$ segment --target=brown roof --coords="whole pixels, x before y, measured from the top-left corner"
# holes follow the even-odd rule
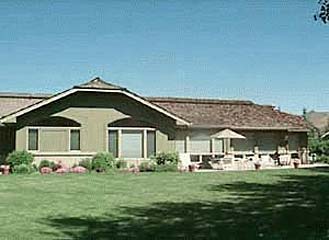
[[[31,105],[50,97],[52,95],[46,94],[38,94],[18,93],[0,93],[0,117],[5,116],[22,108],[24,108]]]
[[[120,90],[125,89],[121,87],[107,82],[98,77],[95,78],[91,80],[86,83],[76,86],[74,86],[74,88],[87,89],[97,89],[114,90]]]
[[[178,98],[162,97],[146,97],[144,99],[177,116],[190,122],[193,127],[210,127],[241,128],[250,129],[254,128],[259,129],[297,129],[304,130],[308,128],[307,124],[302,117],[282,112],[275,109],[271,106],[254,104],[252,101],[229,100],[207,99]],[[8,93],[7,93],[0,93],[0,117],[3,117],[37,103],[43,100],[51,97],[51,95],[45,94]],[[99,78],[96,78],[86,83],[73,88],[92,89],[96,89],[127,90],[123,88],[106,82]]]
[[[168,111],[173,113],[191,122],[193,127],[221,127],[246,129],[250,128],[267,129],[307,129],[308,126],[302,117],[282,112],[277,110],[272,106],[255,104],[250,101],[220,100],[212,99],[200,99],[178,98],[161,98],[151,97],[147,99],[151,102],[160,106]]]

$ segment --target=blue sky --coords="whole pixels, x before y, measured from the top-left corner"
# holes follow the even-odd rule
[[[178,96],[231,99],[249,99],[259,103],[279,106],[282,110],[300,114],[303,108],[325,111],[329,109],[329,27],[313,20],[313,15],[317,7],[317,0],[275,1],[218,1],[212,0],[158,1],[144,0],[132,1],[43,1],[32,0],[28,1],[2,0],[0,4],[0,91],[39,92],[57,92],[86,81],[95,76],[99,76],[106,80],[123,86],[142,95],[149,96]]]

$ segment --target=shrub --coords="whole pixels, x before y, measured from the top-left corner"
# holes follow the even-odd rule
[[[155,163],[158,165],[172,164],[176,164],[177,165],[179,161],[179,157],[177,152],[167,153],[161,152],[163,153],[159,153],[151,159],[154,159]]]
[[[32,170],[30,165],[25,164],[21,164],[19,165],[15,165],[12,170],[14,172],[12,173],[21,174],[27,174],[33,172],[30,170]]]
[[[54,162],[47,160],[42,160],[40,163],[38,168],[40,172],[40,170],[41,168],[46,167],[51,168],[53,170],[57,169],[56,168],[56,164]]]
[[[121,169],[126,169],[127,167],[127,162],[124,160],[121,159],[117,161],[116,164],[116,168]]]
[[[34,172],[38,172],[38,168],[36,164],[32,164],[32,171]]]
[[[79,166],[83,167],[89,171],[89,173],[92,169],[92,163],[90,159],[84,159],[79,162]]]
[[[309,146],[311,154],[312,153],[316,153],[318,155],[324,155],[329,156],[329,140],[313,139],[312,138],[309,142]]]
[[[318,162],[325,163],[329,163],[329,156],[321,155],[323,156],[318,156],[316,160]]]
[[[140,172],[150,172],[155,171],[156,165],[152,162],[142,162],[139,167]]]
[[[6,163],[10,165],[11,168],[15,168],[13,167],[16,166],[24,164],[28,166],[29,166],[30,169],[32,163],[34,159],[32,154],[27,152],[28,151],[15,151],[11,153],[10,153],[6,159]]]
[[[174,172],[178,171],[178,166],[177,164],[173,164],[167,163],[168,164],[164,164],[156,165],[155,167],[155,171],[158,172]]]
[[[115,159],[111,153],[105,152],[100,152],[102,153],[97,153],[92,159],[92,169],[97,171],[98,172],[102,172],[106,171],[115,167]]]

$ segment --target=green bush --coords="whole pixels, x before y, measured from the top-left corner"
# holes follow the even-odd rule
[[[12,173],[19,174],[28,174],[32,172],[32,170],[31,165],[23,164],[19,164],[21,165],[16,165],[14,166],[12,171],[14,172]]]
[[[162,152],[160,153],[159,153],[155,156],[152,158],[158,166],[159,165],[171,164],[175,164],[177,165],[179,161],[179,156],[177,152],[167,153]]]
[[[86,168],[88,171],[92,171],[92,163],[90,159],[84,159],[79,162],[79,166]]]
[[[34,159],[32,154],[27,152],[28,151],[15,151],[11,153],[10,153],[6,159],[6,163],[9,164],[12,169],[16,166],[24,164],[29,166],[30,168]]]
[[[155,171],[156,167],[155,163],[151,162],[142,162],[139,166],[140,173],[141,172],[150,172]]]
[[[38,168],[36,164],[32,164],[32,171],[34,172],[38,172]]]
[[[325,163],[329,163],[329,156],[321,155],[323,156],[318,156],[316,160],[318,162]]]
[[[106,152],[100,152],[102,153],[97,153],[92,159],[92,169],[97,171],[98,172],[104,172],[115,167],[115,160],[114,156],[110,153]]]
[[[127,162],[125,160],[119,159],[121,160],[116,161],[116,168],[121,169],[126,169],[127,167]]]
[[[177,164],[173,164],[167,163],[168,164],[164,164],[156,165],[155,167],[155,171],[158,172],[174,172],[178,171],[178,167]]]
[[[309,141],[309,145],[310,151],[311,153],[315,153],[319,156],[326,155],[324,156],[329,156],[329,140],[316,139],[312,139]]]
[[[45,167],[52,168],[50,169],[55,170],[56,166],[57,165],[53,162],[48,160],[42,160],[39,165],[38,169],[39,169],[40,172],[41,168]]]

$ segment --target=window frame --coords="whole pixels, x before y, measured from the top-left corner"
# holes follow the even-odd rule
[[[69,140],[68,142],[69,152],[81,152],[81,131],[80,127],[67,127],[68,129]],[[74,149],[71,148],[71,137],[72,131],[79,131],[79,148],[78,150]]]
[[[40,150],[41,144],[41,133],[40,135],[41,130],[46,129],[65,129],[67,132],[68,142],[67,151],[65,152],[70,153],[77,153],[81,152],[81,127],[66,127],[46,126],[29,126],[27,127],[26,128],[26,149],[28,152],[35,153],[49,153],[47,152],[43,152]],[[80,150],[71,150],[71,130],[79,130],[80,132]],[[29,147],[29,130],[33,129],[31,130],[37,130],[38,134],[38,150],[30,150]],[[56,152],[50,152],[53,154]],[[63,152],[58,152],[61,153],[65,153]]]
[[[118,153],[116,158],[119,159],[122,157],[122,134],[125,130],[130,131],[140,131],[142,135],[142,157],[133,157],[135,158],[127,157],[123,157],[124,160],[144,160],[151,159],[147,155],[148,150],[147,149],[147,132],[150,131],[154,131],[155,135],[155,154],[156,152],[156,129],[151,127],[108,127],[106,137],[107,135],[107,151],[109,151],[109,131],[117,131],[118,136],[117,139],[118,143],[117,144],[117,149]]]
[[[107,135],[106,139],[107,147],[107,151],[112,153],[114,156],[115,158],[119,158],[120,157],[119,154],[119,135],[120,135],[118,130],[108,129],[107,132],[106,137]],[[114,152],[110,151],[110,131],[115,132],[116,134],[116,154],[113,154],[113,153]]]
[[[26,150],[30,152],[39,152],[40,150],[40,128],[38,127],[28,127],[26,133]],[[37,132],[37,148],[36,150],[32,150],[28,147],[30,147],[29,140],[30,142],[29,134],[30,130],[36,130]]]
[[[148,159],[155,155],[157,151],[156,152],[157,146],[156,131],[154,130],[146,130],[146,158],[148,158]],[[150,135],[148,135],[150,132],[154,134],[154,141],[153,145],[154,149],[154,153],[150,155],[149,156],[149,151],[148,146],[149,148],[148,137]]]

